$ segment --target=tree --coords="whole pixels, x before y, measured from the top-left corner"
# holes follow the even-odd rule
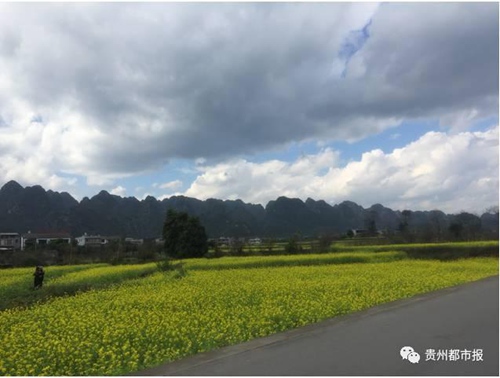
[[[244,247],[244,242],[240,240],[235,238],[236,239],[231,240],[229,247],[229,254],[233,256],[241,256],[245,255],[245,253],[243,249]]]
[[[411,242],[412,240],[410,229],[410,220],[412,215],[412,211],[410,210],[403,210],[401,214],[402,214],[402,219],[400,223],[398,228],[400,232],[400,233],[406,242]]]
[[[367,230],[369,236],[376,236],[377,234],[377,226],[376,222],[377,214],[374,210],[370,210],[372,211],[369,211],[365,218],[365,227]]]
[[[292,237],[292,239],[291,237],[285,246],[284,249],[285,254],[298,254],[302,252],[302,246],[299,244],[297,235]]]
[[[449,230],[452,235],[453,235],[455,239],[459,239],[462,237],[463,225],[462,223],[456,222],[452,222],[449,226]]]
[[[325,234],[320,236],[318,246],[319,252],[329,252],[330,250],[331,245],[334,239],[333,235]],[[350,230],[351,232],[353,231],[351,230]]]
[[[467,240],[475,240],[479,237],[481,229],[481,221],[479,217],[473,214],[466,212],[462,212],[454,217],[457,222],[462,225],[463,229],[462,236]]]
[[[201,224],[197,217],[192,217],[184,212],[177,212],[173,210],[168,210],[163,229],[163,236],[165,240],[165,251],[168,256],[176,258],[180,258],[203,257],[208,251],[208,241],[205,229]]]
[[[485,208],[485,213],[490,214],[494,214],[498,215],[499,213],[499,206],[497,205],[493,205],[495,206],[491,206],[486,209]]]
[[[274,251],[274,247],[276,243],[275,239],[271,238],[269,238],[266,243],[266,249],[265,251],[262,244],[261,248],[261,252],[264,252],[265,254],[272,255]]]

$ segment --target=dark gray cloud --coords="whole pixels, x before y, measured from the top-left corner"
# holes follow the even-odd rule
[[[385,4],[377,13],[370,28],[371,35],[365,46],[351,61],[347,73],[347,78],[338,84],[337,88],[324,95],[323,104],[313,104],[310,114],[312,118],[329,119],[340,116],[351,117],[355,114],[379,118],[391,116],[405,118],[434,117],[438,118],[447,114],[475,108],[481,116],[495,115],[498,111],[498,14],[490,7],[495,4],[486,4],[481,15],[477,8],[479,4],[428,4],[408,5]],[[423,25],[420,29],[412,24],[413,18]],[[469,19],[474,15],[477,25]],[[446,10],[457,17],[451,17]]]
[[[470,110],[476,119],[498,114],[498,3],[384,4],[377,8],[372,4],[351,3],[327,4],[162,3],[144,4],[132,3],[76,4],[3,4],[0,18],[0,81],[9,84],[9,100],[0,105],[0,119],[11,119],[16,100],[22,101],[24,107],[45,121],[56,120],[69,128],[78,127],[77,136],[92,135],[92,148],[75,142],[74,148],[82,150],[76,159],[66,159],[67,169],[84,174],[86,170],[114,174],[152,169],[176,157],[217,159],[236,154],[257,152],[276,145],[307,139],[358,139],[391,126],[404,119],[424,118],[453,119]]]

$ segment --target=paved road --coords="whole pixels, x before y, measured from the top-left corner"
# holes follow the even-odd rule
[[[499,376],[499,280],[497,276],[479,281],[383,305],[358,313],[329,320],[283,333],[187,358],[179,361],[136,373],[137,375],[254,376],[288,376],[297,375],[304,376],[415,375],[448,375]],[[458,361],[426,361],[427,349],[444,350],[483,349],[482,361],[466,361],[462,358]],[[411,346],[421,357],[420,362],[413,364],[399,356],[403,346]]]

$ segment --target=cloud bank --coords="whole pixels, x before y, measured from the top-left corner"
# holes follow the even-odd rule
[[[486,132],[465,132],[454,134],[439,132],[429,132],[413,143],[388,153],[378,150],[364,153],[359,161],[350,161],[346,166],[340,166],[338,153],[328,148],[317,154],[303,156],[291,163],[275,160],[257,164],[241,159],[202,168],[199,176],[184,194],[198,198],[240,198],[247,202],[264,204],[282,195],[305,200],[309,197],[316,199],[323,199],[333,204],[351,200],[365,207],[378,203],[399,210],[410,209],[433,210],[439,203],[439,209],[453,213],[461,211],[481,212],[498,201],[498,161],[499,157],[498,142],[498,127]]]
[[[439,121],[443,132],[467,132],[471,125],[498,115],[498,3],[481,3],[201,3],[1,3],[0,12],[0,181],[18,180],[26,184],[41,184],[55,190],[76,188],[82,184],[113,187],[115,193],[126,193],[116,180],[165,169],[175,158],[204,162],[215,170],[225,164],[255,173],[254,169],[287,172],[283,180],[296,182],[318,197],[332,192],[318,184],[295,175],[295,164],[309,164],[312,172],[319,167],[329,169],[336,164],[337,153],[331,149],[293,163],[268,162],[261,166],[237,159],[302,141],[357,141],[405,122]],[[336,167],[339,179],[329,178],[328,185],[337,186],[336,195],[362,193],[350,172],[388,164],[382,171],[398,168],[396,153],[386,155],[371,151],[347,170]],[[415,173],[413,189],[407,188],[399,201],[417,201],[418,193],[425,194],[430,186]],[[213,179],[209,170],[193,184],[189,192]],[[273,186],[257,190],[254,197],[263,198],[275,190]],[[439,168],[412,163],[412,169],[439,172]],[[248,192],[247,188],[232,186],[228,197]],[[486,156],[478,148],[479,157],[455,156],[466,163]],[[294,193],[294,186],[285,186],[281,194]],[[454,175],[445,175],[453,188]],[[443,184],[436,184],[438,199]],[[171,188],[181,187],[173,178]],[[446,137],[439,133],[426,138]],[[371,181],[371,170],[364,173]],[[381,186],[386,178],[377,177]],[[398,176],[388,175],[398,183]]]

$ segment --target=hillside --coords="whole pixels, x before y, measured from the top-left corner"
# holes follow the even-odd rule
[[[447,230],[452,223],[460,220],[476,230],[498,231],[498,214],[483,214],[480,218],[470,214],[448,215],[438,210],[411,212],[411,217],[406,219],[400,211],[394,211],[378,203],[366,209],[353,202],[347,201],[332,206],[322,200],[314,200],[309,198],[305,201],[284,197],[280,197],[264,206],[244,203],[240,200],[229,200],[209,199],[204,201],[182,196],[175,196],[160,201],[150,196],[141,201],[133,197],[124,198],[102,191],[91,198],[85,197],[79,202],[66,192],[60,193],[45,189],[38,185],[23,187],[15,181],[10,181],[0,189],[0,232],[20,232],[69,231],[74,237],[86,232],[90,234],[113,235],[144,238],[160,237],[165,214],[168,209],[182,210],[199,217],[210,237],[228,236],[243,237],[259,236],[264,237],[287,237],[299,232],[302,236],[313,236],[345,233],[347,229],[368,228],[371,224],[380,230],[397,230],[403,221],[407,220],[410,226],[424,230]]]

